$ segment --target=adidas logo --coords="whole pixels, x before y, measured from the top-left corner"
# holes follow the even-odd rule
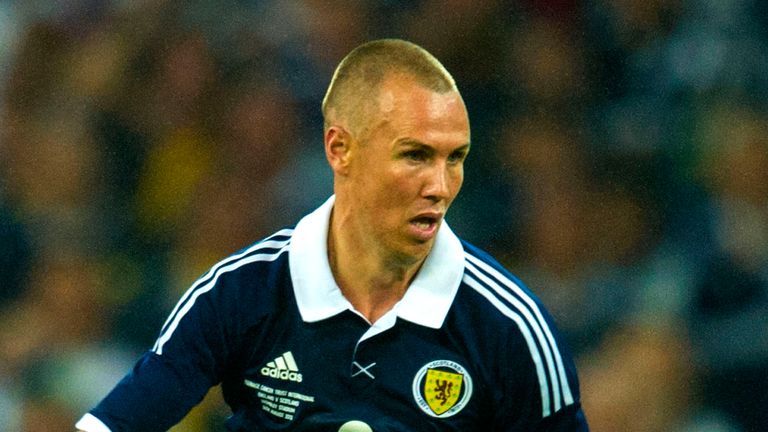
[[[302,375],[299,371],[292,353],[289,351],[284,353],[273,361],[266,364],[260,371],[262,375],[283,380],[301,382],[302,380]]]

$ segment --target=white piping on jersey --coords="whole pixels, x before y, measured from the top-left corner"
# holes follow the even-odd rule
[[[537,305],[519,286],[496,270],[476,257],[466,253],[467,261],[467,269],[484,282],[482,284],[471,278],[471,286],[490,301],[501,311],[506,315],[515,320],[526,339],[534,361],[541,361],[538,348],[528,328],[533,330],[546,359],[549,380],[552,384],[554,412],[558,411],[562,407],[560,399],[560,389],[562,385],[562,392],[565,405],[573,404],[573,396],[565,374],[562,358],[549,328]],[[542,388],[542,414],[546,417],[551,413],[547,388],[547,376],[544,370],[537,365],[539,383]],[[519,299],[513,296],[498,283],[479,271],[473,263],[487,272],[516,294]],[[510,308],[496,298],[498,295],[508,302],[518,312],[513,312]],[[529,307],[525,307],[519,300],[522,299]],[[492,294],[488,287],[493,289],[497,294]],[[536,314],[536,320],[530,313]]]
[[[519,286],[514,282],[489,265],[478,258],[468,253],[464,253],[467,259],[475,264],[489,274],[508,288],[527,304],[536,317],[536,320],[544,333],[554,356],[558,372],[558,376],[562,385],[564,402],[566,406],[574,403],[572,392],[566,376],[561,354],[558,348],[552,333],[538,306],[532,298]],[[559,410],[559,406],[557,406],[555,411]]]
[[[279,241],[272,241],[266,240],[258,243],[241,253],[225,259],[215,266],[187,290],[175,307],[163,327],[163,331],[152,349],[156,354],[161,355],[163,346],[171,337],[183,317],[192,307],[199,296],[211,290],[222,274],[235,270],[249,263],[261,261],[274,261],[284,252],[288,250],[290,239]],[[268,248],[281,248],[276,253],[248,255],[258,250]],[[283,230],[272,236],[291,234],[292,230]],[[211,278],[206,277],[212,274]]]
[[[550,405],[549,390],[546,373],[543,366],[541,355],[535,343],[528,327],[520,316],[520,315],[508,308],[499,300],[484,286],[467,274],[465,274],[463,281],[482,295],[501,312],[515,322],[519,328],[526,342],[536,369],[541,394],[542,404],[542,417],[546,417],[550,415],[551,411]]]
[[[543,336],[541,329],[529,311],[520,301],[504,290],[497,283],[481,272],[473,265],[467,261],[467,269],[483,282],[485,286],[492,288],[501,297],[511,304],[514,310],[518,312],[518,317],[521,313],[525,321],[533,331],[546,360],[546,364],[552,384],[552,391],[554,399],[554,410],[557,411],[561,406],[559,385],[551,351],[549,346]],[[493,302],[499,309],[499,304]],[[529,347],[533,342],[529,340]],[[533,349],[537,348],[534,342]],[[546,379],[544,383],[546,386]]]
[[[193,293],[196,288],[207,281],[209,276],[215,273],[220,268],[249,254],[257,250],[264,248],[280,248],[284,246],[286,240],[278,241],[270,240],[279,236],[289,236],[293,233],[293,229],[283,229],[237,254],[228,257],[219,262],[215,265],[195,282],[185,293],[177,303],[165,322],[162,327],[161,334],[165,332],[169,323],[172,321],[179,309]],[[157,347],[157,342],[153,349],[154,351]]]

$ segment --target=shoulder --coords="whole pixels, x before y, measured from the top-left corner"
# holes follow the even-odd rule
[[[164,345],[182,329],[214,328],[211,323],[229,323],[231,328],[246,328],[266,315],[272,310],[278,308],[287,296],[285,292],[287,268],[287,252],[292,236],[293,229],[286,228],[253,244],[225,258],[214,265],[188,288],[178,301],[168,317],[153,348],[156,353],[162,354]]]
[[[190,287],[185,296],[194,296],[209,295],[210,300],[231,311],[245,309],[249,315],[254,315],[261,309],[267,310],[282,300],[289,285],[288,268],[288,252],[293,233],[293,228],[285,228],[225,258],[214,265]]]
[[[481,297],[488,307],[509,320],[516,321],[519,316],[537,321],[544,321],[542,325],[551,323],[552,319],[545,307],[536,295],[519,279],[488,253],[462,240],[462,245],[464,249],[464,272],[462,280],[462,284]]]
[[[195,283],[192,287],[212,287],[218,284],[236,282],[240,279],[254,280],[268,278],[285,265],[285,261],[293,233],[293,228],[289,227],[281,230],[225,258],[214,265]]]
[[[465,267],[462,282],[460,309],[474,316],[475,326],[486,329],[482,332],[495,336],[495,340],[506,339],[498,355],[501,361],[507,360],[510,368],[519,367],[522,360],[527,365],[538,395],[542,404],[542,416],[546,417],[573,403],[579,398],[573,362],[564,341],[558,332],[553,319],[543,304],[526,285],[487,253],[464,241]],[[469,312],[470,307],[478,312]]]
[[[246,298],[258,291],[260,297],[268,293],[268,288],[279,286],[281,272],[285,271],[287,252],[292,238],[293,228],[285,228],[219,261],[193,283],[180,300],[199,297],[204,295],[222,299],[229,298],[234,300]]]

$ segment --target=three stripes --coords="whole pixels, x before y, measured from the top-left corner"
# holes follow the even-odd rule
[[[212,268],[188,289],[176,305],[164,324],[161,332],[152,349],[156,354],[161,355],[164,346],[172,336],[181,320],[190,310],[199,296],[211,290],[215,285],[221,275],[253,262],[262,261],[273,261],[288,249],[292,229],[283,229],[264,240],[239,253],[224,259]],[[266,249],[278,249],[278,252],[266,253],[256,253]],[[274,240],[279,237],[290,237],[286,239]]]
[[[573,404],[574,400],[568,381],[560,352],[548,325],[536,303],[522,288],[488,264],[465,251],[466,267],[463,281],[484,297],[502,313],[516,323],[526,342],[535,365],[540,388],[542,403],[542,416],[546,417],[559,410],[564,406]]]

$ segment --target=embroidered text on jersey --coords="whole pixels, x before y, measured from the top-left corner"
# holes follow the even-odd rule
[[[273,361],[266,364],[260,371],[262,375],[283,380],[301,382],[302,380],[302,375],[299,370],[292,353],[289,351],[284,353]]]

